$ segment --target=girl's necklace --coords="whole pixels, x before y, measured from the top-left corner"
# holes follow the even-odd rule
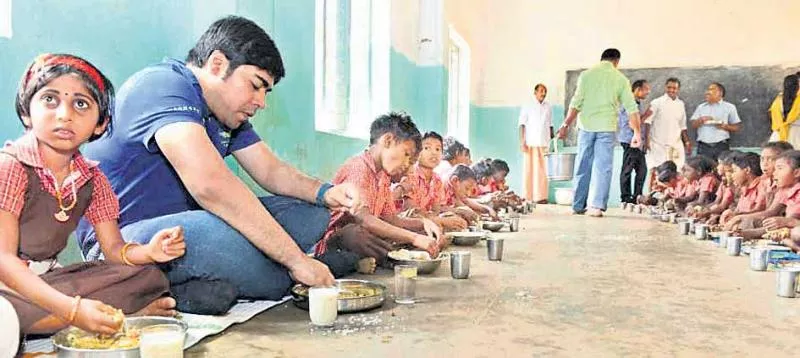
[[[68,221],[70,217],[67,212],[75,207],[77,200],[77,192],[74,178],[71,182],[72,189],[71,191],[72,195],[72,199],[70,205],[64,205],[64,198],[62,198],[61,188],[59,186],[58,180],[53,176],[56,197],[58,204],[60,210],[54,214],[55,219],[60,222],[64,222]],[[74,170],[74,161],[70,161],[70,170],[67,178],[71,177]]]

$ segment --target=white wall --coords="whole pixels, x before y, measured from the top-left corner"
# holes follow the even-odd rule
[[[499,0],[492,2],[491,11],[486,12],[487,25],[479,18],[469,25],[485,30],[485,60],[473,75],[482,88],[474,90],[473,102],[483,106],[516,106],[529,100],[532,85],[541,81],[548,84],[550,101],[563,103],[565,71],[590,66],[598,61],[601,51],[608,47],[616,47],[622,51],[621,67],[631,68],[718,65],[769,65],[778,64],[795,65],[800,63],[800,48],[797,31],[800,27],[800,0],[561,0],[555,1]],[[467,11],[464,7],[482,1],[457,1],[459,9]]]

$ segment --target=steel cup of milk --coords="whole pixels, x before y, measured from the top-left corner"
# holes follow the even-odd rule
[[[325,327],[330,327],[334,325],[338,314],[338,299],[339,289],[336,287],[313,287],[309,289],[309,313],[312,324],[316,326]]]

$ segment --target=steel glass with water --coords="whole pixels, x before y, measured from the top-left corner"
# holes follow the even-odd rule
[[[682,221],[678,223],[679,233],[682,235],[689,235],[690,231],[690,222],[686,221]]]
[[[490,261],[501,261],[503,256],[503,249],[504,239],[492,238],[487,239],[487,256]]]
[[[796,297],[796,293],[798,286],[798,277],[800,274],[800,268],[785,268],[779,270],[776,279],[777,277],[776,287],[778,296],[783,297],[792,298]]]
[[[766,271],[768,266],[768,259],[770,254],[770,250],[766,248],[753,248],[750,252],[750,269],[754,271]]]
[[[727,254],[730,256],[739,256],[741,252],[741,246],[743,238],[741,237],[729,237],[725,240],[727,247]]]
[[[696,224],[694,225],[695,229],[695,238],[699,240],[704,240],[707,238],[708,230],[708,225],[704,224]]]
[[[457,251],[450,253],[450,258],[451,276],[455,279],[467,279],[470,273],[470,269],[471,253],[468,251]]]
[[[395,265],[394,268],[395,276],[394,274],[395,286],[395,302],[401,304],[411,304],[415,303],[416,291],[417,267],[410,265]]]

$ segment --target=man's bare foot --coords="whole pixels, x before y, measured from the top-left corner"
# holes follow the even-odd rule
[[[176,305],[176,301],[171,297],[163,297],[153,301],[144,308],[139,311],[131,315],[134,316],[163,316],[170,317],[175,316],[177,312],[175,309]]]
[[[371,257],[367,257],[359,260],[357,264],[357,272],[363,274],[372,274],[375,272],[377,264],[376,263],[376,259]]]

